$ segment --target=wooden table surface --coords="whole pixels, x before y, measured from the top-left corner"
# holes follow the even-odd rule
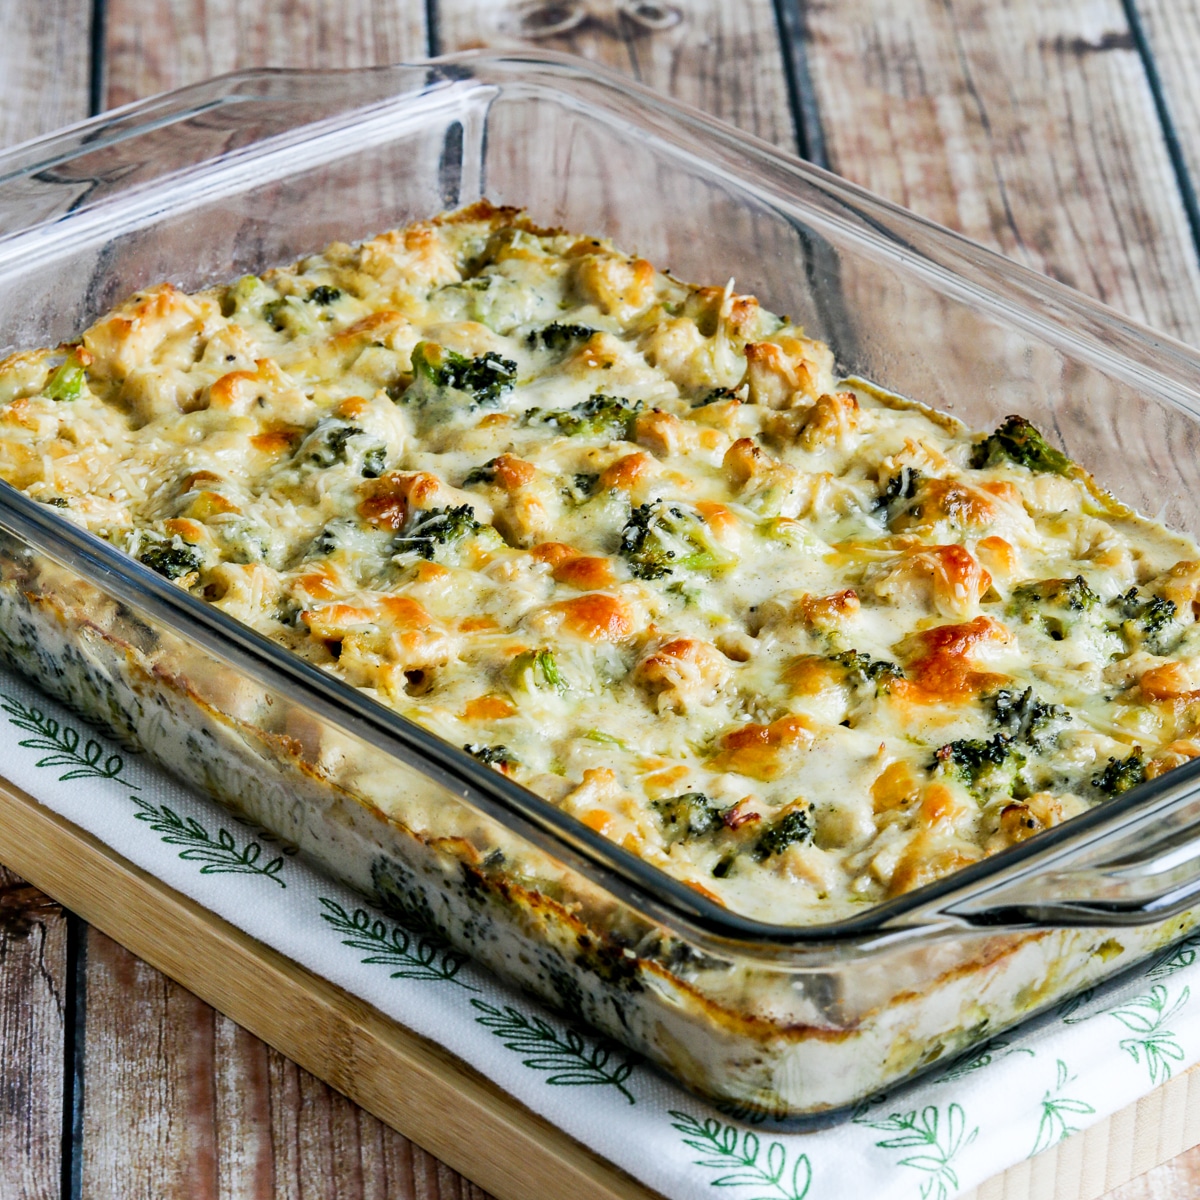
[[[1192,344],[1200,345],[1200,72],[1200,6],[1186,0],[650,0],[0,0],[0,147],[128,101],[222,72],[253,66],[361,66],[472,47],[539,44],[596,59],[782,145]],[[444,1200],[483,1199],[484,1193],[30,887],[0,869],[0,1200]],[[1105,1200],[1161,1200],[1200,1195],[1200,1152],[1195,1150],[1112,1192]]]

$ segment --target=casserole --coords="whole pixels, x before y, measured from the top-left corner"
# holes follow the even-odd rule
[[[992,859],[840,921],[784,926],[739,916],[655,870],[496,773],[202,604],[26,498],[5,488],[0,523],[9,532],[0,577],[0,622],[7,661],[393,909],[436,929],[506,976],[639,1049],[694,1089],[726,1105],[784,1120],[840,1109],[1124,966],[1191,928],[1196,885],[1194,766],[1186,766]],[[15,347],[72,335],[118,297],[167,276],[186,288],[293,258],[334,237],[353,237],[488,195],[528,203],[540,219],[605,232],[692,279],[738,279],[832,345],[841,369],[950,410],[980,428],[1017,408],[1061,438],[1113,491],[1178,528],[1197,528],[1185,459],[1165,453],[1195,434],[1195,359],[1050,284],[704,119],[639,94],[636,120],[627,85],[552,57],[460,57],[421,67],[328,76],[252,74],[188,90],[11,152],[0,164],[4,221],[14,209],[35,214],[0,240],[4,340]],[[668,222],[635,199],[649,193],[679,197]],[[1142,411],[1120,440],[1112,426]]]

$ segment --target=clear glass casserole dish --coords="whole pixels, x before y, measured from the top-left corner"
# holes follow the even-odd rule
[[[1118,971],[1191,929],[1200,913],[1200,760],[977,865],[837,923],[788,927],[743,919],[673,880],[511,781],[205,604],[5,484],[0,501],[0,658],[409,920],[431,926],[502,975],[619,1039],[722,1106],[787,1122],[831,1115]],[[1200,531],[1200,357],[1064,289],[805,164],[635,86],[557,55],[467,56],[348,74],[248,72],[135,105],[0,155],[0,352],[69,338],[124,295],[163,279],[193,289],[482,198],[527,207],[536,221],[603,233],[689,279],[737,282],[832,346],[840,369],[988,428],[1011,410],[1024,413],[1120,498],[1184,531]]]

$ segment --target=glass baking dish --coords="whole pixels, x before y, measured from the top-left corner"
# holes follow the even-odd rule
[[[1146,784],[1081,817],[938,882],[833,924],[786,927],[742,918],[656,870],[518,785],[205,604],[6,485],[0,485],[0,658],[408,920],[436,930],[503,976],[624,1042],[724,1109],[791,1124],[834,1115],[1129,965],[1192,929],[1200,910],[1200,760]],[[164,278],[189,289],[291,261],[332,241],[355,239],[482,198],[527,207],[538,222],[606,234],[687,280],[736,283],[831,344],[841,369],[990,429],[1011,410],[1025,414],[1120,498],[1184,531],[1200,532],[1200,358],[1193,351],[813,167],[618,77],[554,54],[456,55],[427,63],[354,72],[244,72],[136,104],[0,154],[0,353],[70,338],[118,299]]]

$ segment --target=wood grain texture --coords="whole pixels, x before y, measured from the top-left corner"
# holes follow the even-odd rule
[[[1150,58],[1161,89],[1161,99],[1166,111],[1167,119],[1178,138],[1178,154],[1187,177],[1185,184],[1195,197],[1200,186],[1200,73],[1195,69],[1200,53],[1200,7],[1188,0],[1130,0],[1146,43],[1143,48]]]
[[[288,3],[264,3],[260,0],[106,0],[104,92],[108,108],[219,74],[254,67],[340,68],[370,66],[424,57],[427,51],[424,5],[407,0],[362,0],[294,0]]]
[[[89,94],[89,45],[91,0],[37,0],[0,0],[0,144],[0,148],[79,120],[87,115]]]
[[[859,183],[1184,340],[1200,345],[1200,267],[1151,94],[1120,0],[906,0],[810,0],[807,6],[808,59],[831,168]]]
[[[618,2],[614,0],[572,0],[530,4],[519,0],[438,0],[437,44],[440,53],[485,46],[492,48],[534,47],[565,52],[627,72],[639,81],[789,149],[795,149],[795,132],[790,115],[785,71],[779,46],[775,12],[771,0],[698,0],[685,4]]]
[[[134,1026],[157,1029],[154,1038],[134,1035],[145,1055],[170,1054],[172,1062],[116,1062],[111,1080],[89,1075],[84,1087],[84,1105],[116,1103],[87,1093],[103,1085],[118,1090],[147,1135],[128,1134],[126,1154],[172,1155],[169,1139],[184,1136],[196,1158],[187,1191],[168,1190],[183,1173],[176,1163],[122,1163],[111,1168],[116,1185],[93,1173],[96,1190],[83,1189],[86,1200],[131,1200],[149,1193],[159,1200],[205,1200],[213,1193],[211,1114],[217,1093],[209,1060],[215,1020],[201,998],[390,1125],[412,1136],[450,1167],[466,1173],[502,1200],[568,1196],[573,1200],[653,1200],[654,1194],[523,1106],[450,1053],[399,1026],[368,1005],[237,930],[127,861],[11,785],[0,780],[0,858],[133,952],[100,950],[105,960],[96,988],[116,988],[122,974],[141,973],[146,986],[120,989],[127,1007],[118,1031],[115,1017],[108,1023],[113,1040]],[[361,1165],[340,1157],[354,1137],[345,1128],[361,1118],[349,1106],[322,1116],[310,1098],[324,1086],[308,1080],[289,1092],[288,1067],[283,1064],[273,1085],[281,1094],[279,1110],[295,1149],[291,1161],[314,1158],[313,1198],[362,1196]],[[412,1156],[413,1200],[479,1200],[479,1195],[426,1157]],[[405,1148],[395,1147],[396,1181],[409,1179]],[[175,1124],[158,1131],[142,1114],[152,1110]],[[173,991],[146,964],[183,985]],[[92,1057],[97,1035],[90,1020],[87,1057]],[[145,1192],[145,1179],[158,1180],[161,1191]],[[301,1189],[276,1194],[305,1198]],[[318,1114],[310,1123],[305,1107]]]
[[[56,903],[12,873],[0,868],[0,1119],[0,1200],[51,1200],[60,1194],[64,1064],[64,999],[66,991],[66,916]]]
[[[652,1200],[655,1194],[575,1143],[452,1056],[397,1026],[360,1001],[236,930],[0,779],[0,857],[257,1034],[271,1038],[290,1057],[313,1067],[390,1123],[415,1133],[506,1200]],[[192,1028],[196,1042],[221,1041],[247,1074],[228,1076],[242,1104],[259,1113],[242,1127],[265,1124],[264,1104],[284,1127],[272,1140],[294,1147],[283,1170],[276,1164],[272,1190],[253,1154],[242,1159],[241,1190],[222,1184],[221,1153],[202,1152],[185,1191],[154,1191],[155,1200],[260,1200],[360,1200],[487,1200],[446,1168],[395,1139],[390,1144],[347,1100],[325,1105],[326,1088],[279,1055],[267,1054],[265,1072],[256,1041],[213,1018]],[[1196,1068],[1093,1127],[978,1188],[962,1200],[1158,1200],[1164,1194],[1147,1191],[1103,1196],[1200,1138],[1200,1068]],[[159,980],[131,955],[112,944],[99,975],[143,972],[147,983],[140,1003],[161,1032],[161,1042],[139,1042],[148,1060],[141,1069],[149,1097],[125,1090],[123,1101],[145,1110],[161,1103],[165,1081],[194,1106],[187,1116],[196,1128],[177,1131],[202,1147],[211,1110],[224,1088],[205,1079],[184,1080],[181,1064],[154,1061],[160,1052],[197,1062],[160,1014],[172,1007],[204,1017],[200,1001]],[[143,1195],[137,1163],[126,1164],[117,1188],[83,1189],[88,1200],[132,1200]],[[337,1160],[348,1153],[357,1157],[357,1175]],[[136,1063],[120,1067],[131,1084],[140,1074]],[[130,1140],[128,1157],[154,1147]],[[307,1177],[293,1168],[306,1160],[314,1165]],[[1176,1162],[1169,1168],[1178,1178],[1187,1168]]]

